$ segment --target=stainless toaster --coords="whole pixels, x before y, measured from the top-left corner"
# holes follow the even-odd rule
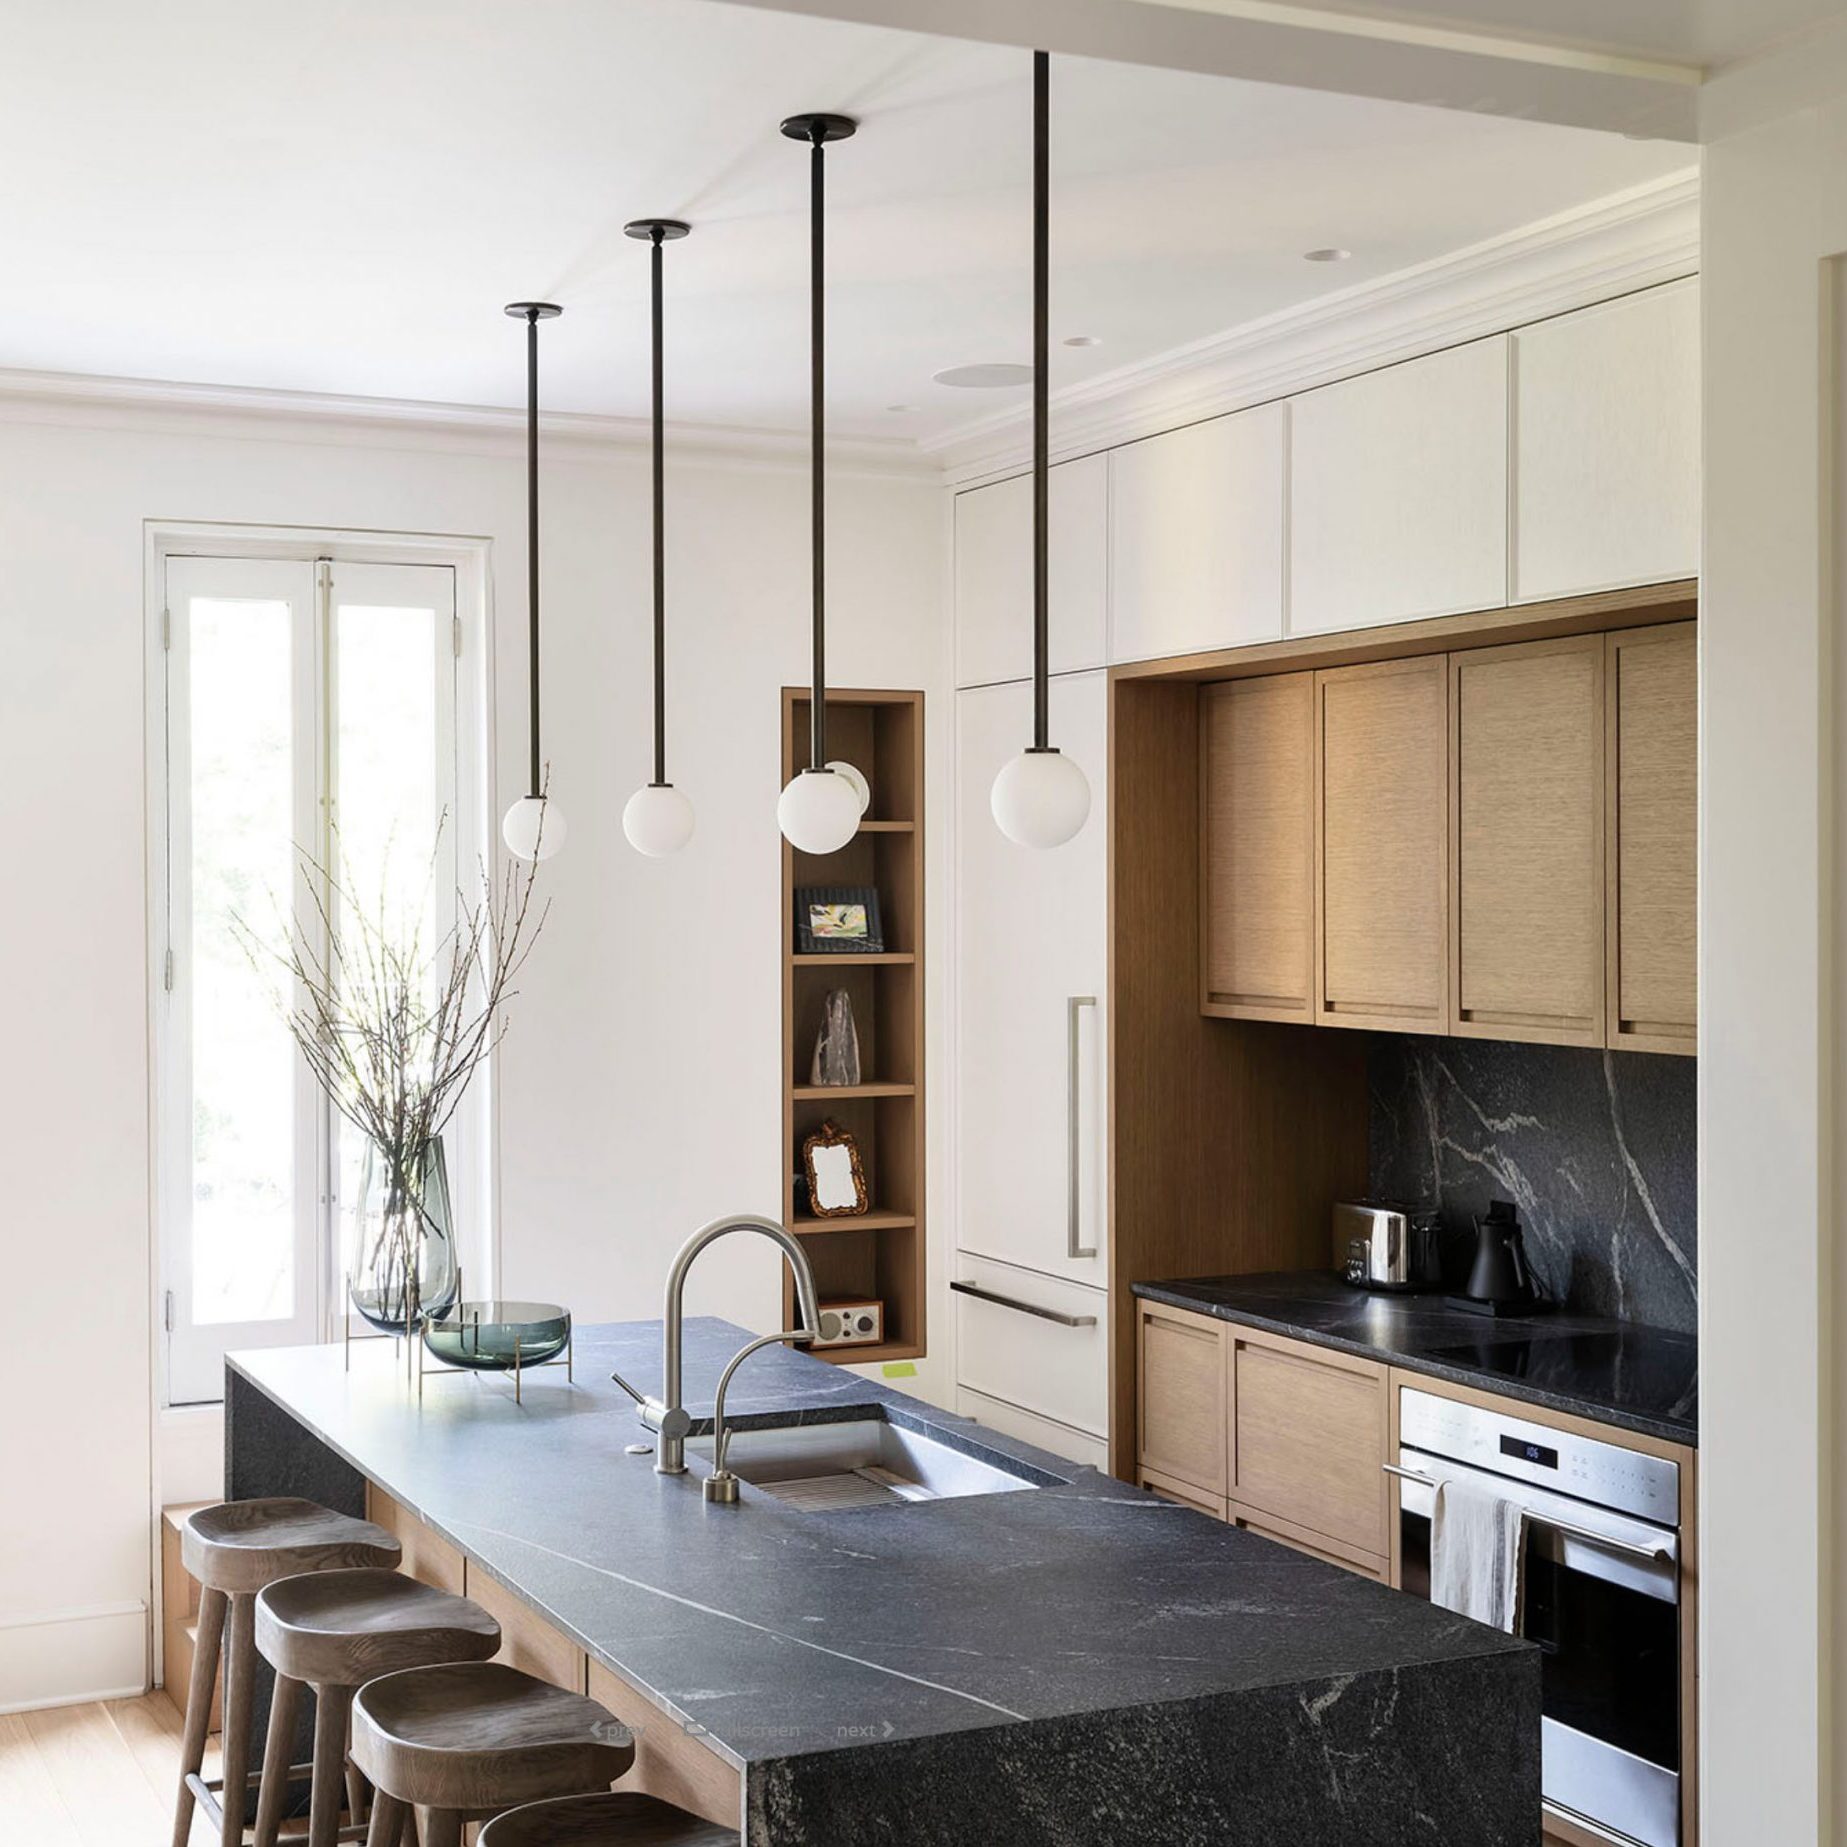
[[[1333,1209],[1333,1245],[1337,1266],[1350,1285],[1380,1290],[1412,1290],[1435,1287],[1441,1282],[1436,1215],[1431,1212],[1418,1212],[1388,1201],[1338,1202]]]

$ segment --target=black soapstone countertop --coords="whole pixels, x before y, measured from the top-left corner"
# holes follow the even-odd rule
[[[1063,1778],[1077,1811],[1022,1820],[1008,1839],[1027,1841],[1264,1840],[1291,1814],[1320,1842],[1423,1840],[1414,1812],[1466,1801],[1478,1841],[1523,1840],[1527,1754],[1537,1814],[1537,1672],[1526,1644],[1150,1495],[805,1354],[769,1348],[740,1369],[729,1400],[741,1426],[881,1415],[1031,1475],[1039,1490],[817,1515],[796,1510],[745,1484],[738,1506],[706,1504],[697,1455],[683,1477],[664,1477],[624,1447],[648,1436],[609,1371],[659,1390],[659,1322],[578,1328],[573,1385],[558,1368],[528,1374],[519,1406],[504,1376],[432,1373],[420,1401],[382,1348],[355,1349],[348,1373],[339,1345],[245,1353],[228,1362],[287,1422],[232,1390],[231,1460],[246,1493],[301,1430],[389,1493],[745,1774],[751,1842],[844,1841],[838,1831],[905,1804],[904,1840],[963,1839],[949,1816],[990,1776],[1012,1804]],[[695,1317],[685,1325],[686,1402],[705,1432],[718,1371],[748,1336],[725,1321]],[[1495,1790],[1442,1793],[1462,1749],[1503,1758]],[[1147,1826],[1085,1818],[1110,1788],[1138,1790]],[[876,1775],[856,1752],[889,1752],[909,1741],[918,1748]],[[1403,1833],[1380,1813],[1395,1801],[1376,1776],[1404,1794]],[[283,1492],[291,1464],[277,1460],[260,1492]],[[1256,1755],[1225,1752],[1235,1735]]]
[[[1607,1423],[1612,1427],[1689,1445],[1697,1445],[1697,1338],[1691,1334],[1551,1310],[1516,1318],[1490,1318],[1447,1307],[1441,1294],[1391,1294],[1352,1288],[1332,1272],[1306,1271],[1134,1283],[1135,1296],[1273,1332]]]

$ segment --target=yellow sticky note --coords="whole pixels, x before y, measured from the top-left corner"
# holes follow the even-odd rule
[[[883,1377],[891,1379],[916,1377],[916,1365],[911,1362],[895,1362],[884,1364],[882,1368]]]

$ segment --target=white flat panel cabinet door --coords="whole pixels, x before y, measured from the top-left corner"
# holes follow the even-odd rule
[[[1289,629],[1299,634],[1341,631],[1502,606],[1507,602],[1508,341],[1500,335],[1306,393],[1291,401]]]
[[[1513,336],[1515,453],[1514,600],[1531,601],[1692,577],[1699,568],[1700,480],[1699,304],[1697,283],[1689,279],[1525,328]]]
[[[1278,403],[1214,419],[1111,451],[1111,660],[1118,661],[1163,658],[1278,639],[1282,632],[1285,456],[1289,407]]]
[[[1091,783],[1091,814],[1076,839],[1048,852],[1019,847],[1000,833],[991,816],[988,794],[998,769],[1031,740],[1031,687],[1024,683],[961,691],[957,696],[957,1136],[956,1229],[958,1249],[1054,1276],[1101,1285],[1107,1280],[1104,1210],[1104,1004],[1106,967],[1106,681],[1101,673],[1054,679],[1051,690],[1052,741],[1082,766]]]
[[[1032,672],[1032,480],[1028,474],[962,493],[955,500],[954,563],[957,685],[981,685],[1027,678]],[[1049,475],[1050,665],[1055,674],[1105,665],[1108,525],[1108,457],[1102,453],[1054,466]]]

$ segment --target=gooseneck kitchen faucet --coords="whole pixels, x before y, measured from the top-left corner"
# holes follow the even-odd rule
[[[684,1443],[692,1421],[682,1402],[683,1299],[686,1276],[694,1260],[711,1242],[733,1231],[753,1231],[770,1239],[784,1252],[793,1274],[802,1328],[777,1338],[787,1339],[819,1330],[820,1321],[816,1285],[810,1262],[799,1241],[776,1221],[752,1215],[733,1215],[716,1219],[693,1234],[678,1252],[666,1282],[663,1319],[662,1396],[650,1398],[616,1372],[610,1376],[637,1403],[643,1425],[657,1433],[655,1471],[667,1474],[685,1473]]]

